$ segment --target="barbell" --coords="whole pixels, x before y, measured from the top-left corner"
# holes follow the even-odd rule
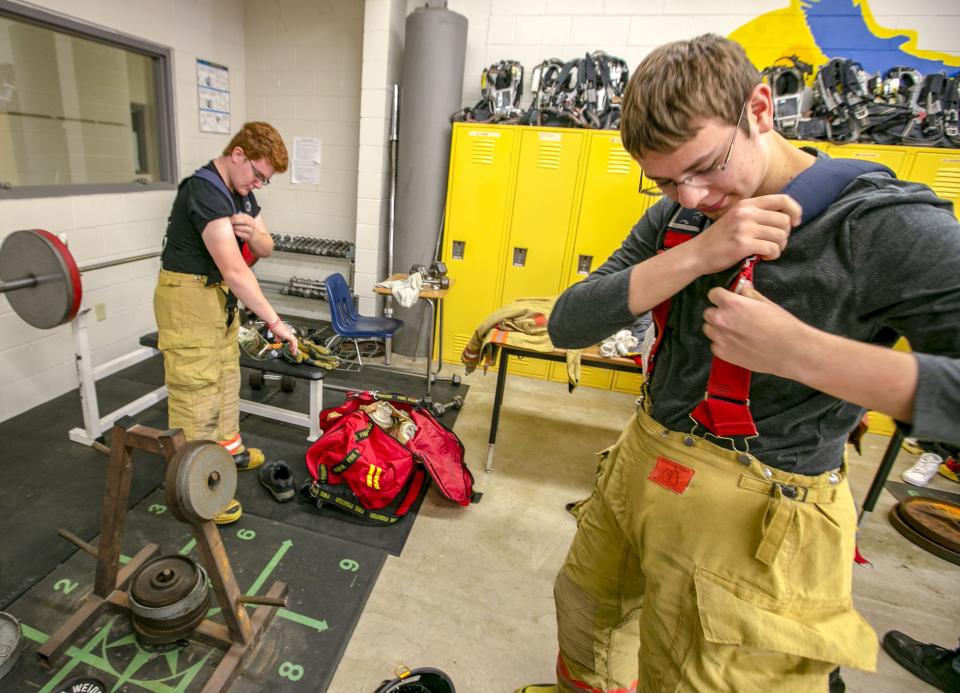
[[[76,316],[82,301],[81,273],[160,256],[160,250],[78,266],[68,248],[53,234],[44,230],[32,229],[13,232],[0,245],[0,293],[5,294],[14,312],[30,325],[42,329],[48,329],[68,322]]]

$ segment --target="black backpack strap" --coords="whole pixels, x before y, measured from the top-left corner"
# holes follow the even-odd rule
[[[320,465],[320,480],[307,482],[299,489],[299,498],[314,505],[321,511],[328,506],[349,513],[362,522],[387,525],[396,523],[407,513],[420,494],[426,480],[426,475],[421,466],[417,466],[404,487],[389,505],[379,509],[371,510],[363,507],[355,493],[344,483],[334,485],[322,480],[329,477],[325,472],[325,467]]]

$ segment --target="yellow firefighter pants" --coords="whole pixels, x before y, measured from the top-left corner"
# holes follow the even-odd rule
[[[168,424],[170,428],[182,428],[187,440],[231,441],[239,435],[239,399],[240,377],[238,331],[238,321],[235,316],[228,328],[226,305],[227,288],[224,283],[206,286],[206,277],[161,270],[154,297],[154,309],[158,330],[158,347],[163,355],[166,384],[168,388]]]
[[[846,479],[846,467],[816,476],[795,475],[771,468],[749,455],[740,455],[699,437],[668,431],[640,410],[614,446],[602,454],[595,490],[578,511],[578,530],[555,585],[560,652],[557,667],[559,690],[572,692],[661,691],[826,691],[829,672],[838,665],[874,670],[877,651],[876,635],[852,606],[851,587],[856,525],[855,509]]]

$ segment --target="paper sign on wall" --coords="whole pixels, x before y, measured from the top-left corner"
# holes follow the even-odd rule
[[[230,109],[229,72],[227,67],[206,61],[197,59],[197,71],[199,118],[200,131],[205,132],[230,133]]]
[[[307,184],[314,185],[319,184],[321,168],[321,140],[314,138],[294,137],[292,172],[291,181],[295,184]]]

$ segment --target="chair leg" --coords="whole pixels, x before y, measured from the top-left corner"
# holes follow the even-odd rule
[[[358,362],[361,367],[363,366],[361,354],[359,349],[359,345],[358,341],[355,337],[352,341],[353,341],[357,355],[358,359]]]

